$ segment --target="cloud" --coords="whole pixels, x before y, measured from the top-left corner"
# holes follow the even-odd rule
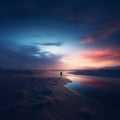
[[[120,49],[118,48],[107,48],[105,49],[98,49],[90,50],[87,52],[83,53],[83,57],[85,57],[85,58],[95,62],[110,61],[115,61],[117,63],[120,59]]]
[[[100,40],[104,40],[110,37],[116,33],[116,32],[120,31],[120,20],[119,13],[120,9],[117,2],[113,2],[113,0],[109,6],[108,6],[104,0],[104,2],[99,1],[95,2],[91,1],[80,1],[82,2],[76,1],[69,1],[71,2],[66,1],[63,6],[59,6],[56,11],[58,11],[58,15],[59,14],[65,18],[66,18],[69,20],[73,20],[72,22],[76,24],[78,23],[79,30],[77,31],[79,32],[83,31],[83,36],[85,34],[86,34],[82,41],[80,42],[81,44],[90,43]]]
[[[104,39],[112,35],[118,31],[120,31],[120,24],[118,23],[115,24],[107,26],[107,28],[105,28],[99,32],[94,36],[94,39],[97,39],[95,40],[100,39]]]
[[[94,39],[92,37],[88,37],[90,38],[87,38],[82,41],[80,41],[80,44],[90,43],[94,42]]]
[[[57,43],[35,43],[33,44],[38,45],[49,46],[58,46],[58,47],[62,45],[64,43],[59,42]]]
[[[101,33],[102,37],[104,37],[109,36],[120,30],[120,24],[118,24],[118,25],[107,29],[105,33],[105,30],[103,34],[103,32]]]
[[[56,68],[61,64],[60,60],[63,56],[62,54],[56,55],[53,54],[49,52],[43,51],[41,49],[34,45],[22,45],[6,44],[0,44],[0,68],[38,68],[42,69],[47,68],[45,69],[50,68]]]
[[[56,8],[56,10],[55,10],[58,14],[63,16],[69,20],[77,20],[81,21],[79,20],[91,21],[92,17],[91,19],[91,14],[92,8],[91,7],[86,5],[87,4],[83,2],[82,1],[80,5],[78,2],[79,1],[68,1],[70,2],[67,1],[65,2],[64,3],[64,4]]]
[[[108,38],[113,35],[117,32],[120,31],[120,23],[116,22],[117,23],[108,23],[108,25],[102,28],[94,30],[94,34],[93,35],[86,38],[82,41],[80,42],[83,43],[91,43],[99,40],[103,40]]]
[[[118,66],[120,65],[119,60],[120,62],[120,48],[108,47],[109,48],[101,49],[103,48],[98,48],[90,49],[82,51],[81,50],[77,52],[72,53],[70,56],[62,59],[64,63],[65,62],[67,65],[67,67],[71,67],[69,68],[74,69],[78,68],[76,69],[87,68],[98,68],[114,66]]]

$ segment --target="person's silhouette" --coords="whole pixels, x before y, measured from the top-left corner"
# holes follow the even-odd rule
[[[61,71],[60,74],[61,78],[63,74],[62,73]]]

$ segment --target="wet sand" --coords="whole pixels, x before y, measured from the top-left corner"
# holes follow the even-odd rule
[[[120,111],[118,111],[108,108],[100,103],[96,101],[76,93],[71,90],[70,90],[63,86],[68,82],[72,82],[69,80],[64,78],[58,77],[38,77],[32,76],[32,74],[27,75],[27,76],[12,74],[1,74],[0,77],[0,120],[114,120],[112,119],[119,120],[120,118]]]

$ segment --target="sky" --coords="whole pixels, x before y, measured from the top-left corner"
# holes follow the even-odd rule
[[[87,69],[109,67],[116,66],[120,66],[120,12],[120,0],[58,0],[12,0],[5,0],[0,2],[0,56],[0,68],[15,69]]]

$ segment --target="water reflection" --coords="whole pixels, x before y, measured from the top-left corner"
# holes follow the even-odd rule
[[[92,86],[97,87],[116,87],[118,85],[118,81],[120,84],[120,80],[119,80],[116,78],[110,78],[98,77],[90,76],[78,75],[74,75],[71,74],[67,75],[67,78],[71,80],[72,82],[72,83],[69,84],[73,84],[73,82],[76,83],[80,85]]]
[[[118,78],[111,78],[101,77],[91,76],[79,75],[69,74],[70,71],[62,71],[63,73],[63,77],[71,80],[73,82],[71,82],[64,86],[68,88],[69,88],[85,96],[89,97],[93,99],[95,99],[102,103],[106,105],[120,110],[120,79]],[[33,71],[33,76],[38,77],[60,77],[60,71]]]
[[[91,76],[77,75],[69,74],[68,73],[67,78],[71,80],[73,82],[66,84],[68,85],[64,85],[67,87],[85,96],[90,97],[97,100],[102,103],[110,107],[112,107],[116,109],[119,109],[120,111],[120,101],[119,103],[120,99],[120,79],[116,78],[112,78],[98,77]]]

